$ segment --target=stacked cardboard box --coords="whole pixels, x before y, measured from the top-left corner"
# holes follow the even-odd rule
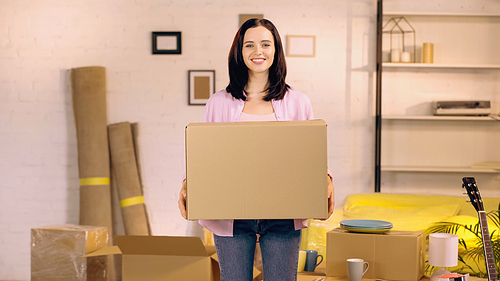
[[[346,260],[350,258],[359,258],[369,262],[369,268],[363,278],[372,279],[394,280],[403,281],[416,281],[421,279],[424,275],[425,244],[426,240],[425,233],[421,232],[391,231],[384,233],[355,233],[339,228],[337,228],[327,233],[327,267],[326,276],[347,279],[347,269]]]
[[[33,228],[31,230],[31,281],[103,281],[107,280],[107,266],[106,257],[81,258],[86,254],[106,246],[108,238],[106,227],[74,225],[52,225],[52,226]]]

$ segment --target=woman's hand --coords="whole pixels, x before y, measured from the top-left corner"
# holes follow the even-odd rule
[[[184,219],[187,219],[186,206],[187,189],[186,186],[186,180],[184,180],[179,195],[178,206],[181,214]]]
[[[327,175],[327,180],[328,198],[328,217],[326,218],[315,218],[315,220],[319,220],[324,221],[328,219],[333,213],[335,204],[334,193],[334,187],[331,179],[329,175]]]
[[[330,176],[327,175],[328,187],[328,218],[331,216],[334,210],[335,203],[334,194],[334,187],[331,179]]]

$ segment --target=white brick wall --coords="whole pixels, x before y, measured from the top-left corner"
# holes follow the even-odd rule
[[[317,35],[317,56],[313,58],[288,58],[289,84],[310,96],[317,117],[328,121],[330,167],[335,175],[338,202],[351,192],[367,192],[372,190],[373,118],[373,78],[369,72],[374,70],[375,0],[323,0],[292,2],[286,0],[224,1],[174,0],[168,1],[149,0],[137,1],[68,1],[62,0],[28,1],[15,0],[0,2],[0,280],[28,280],[30,276],[30,228],[55,224],[78,223],[79,198],[76,138],[69,83],[69,68],[97,65],[106,67],[107,79],[108,121],[112,123],[124,121],[139,122],[141,159],[146,202],[154,235],[197,235],[200,230],[196,223],[186,222],[180,217],[177,207],[177,197],[184,164],[184,128],[187,123],[201,120],[203,107],[187,106],[187,71],[197,69],[216,69],[216,89],[225,88],[227,81],[227,53],[238,26],[238,13],[262,13],[276,24],[285,42],[287,35]],[[183,55],[151,55],[151,31],[182,31]],[[366,71],[350,72],[346,82],[346,70],[365,67]]]

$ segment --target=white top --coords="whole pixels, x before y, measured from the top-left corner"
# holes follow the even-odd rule
[[[250,114],[242,112],[239,119],[239,122],[256,121],[277,121],[277,119],[274,113],[264,115]]]

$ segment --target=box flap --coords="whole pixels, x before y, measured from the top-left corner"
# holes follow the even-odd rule
[[[100,256],[116,254],[120,254],[122,253],[119,248],[118,246],[107,246],[109,247],[102,248],[85,255],[81,257],[89,257]]]
[[[209,256],[199,237],[185,237],[163,236],[113,236],[113,241],[120,249],[123,254],[148,255],[163,255],[186,256]]]
[[[213,258],[214,254],[216,258],[216,251],[215,246],[210,246],[206,245],[204,246],[207,252],[208,257],[209,256],[212,256]],[[214,260],[218,261],[217,259]]]

